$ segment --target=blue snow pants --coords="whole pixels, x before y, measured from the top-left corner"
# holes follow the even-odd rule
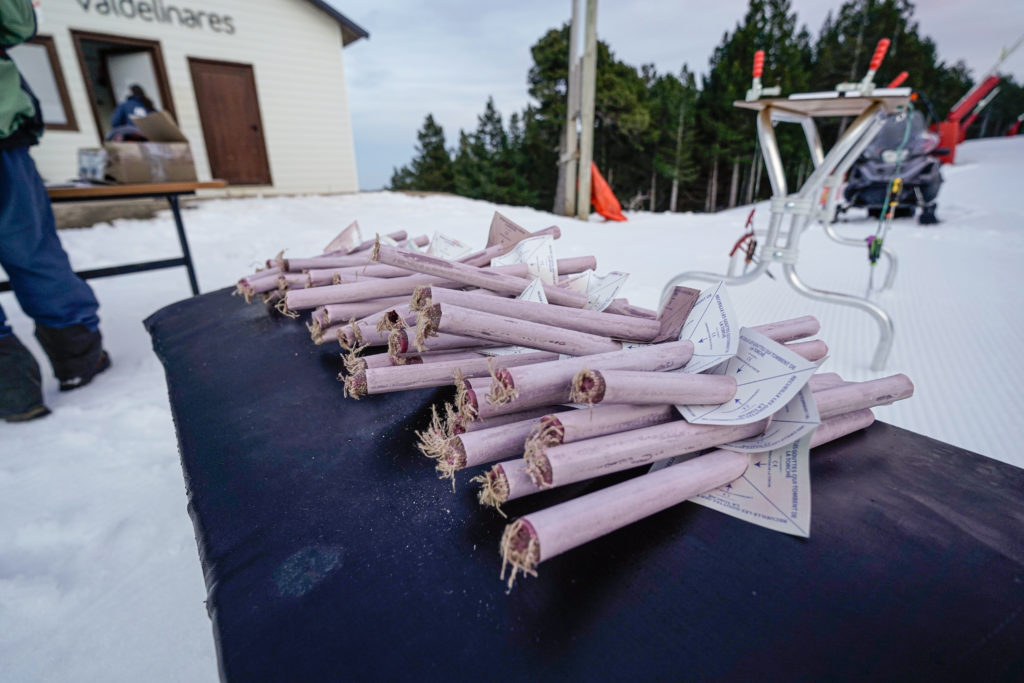
[[[54,217],[44,184],[26,147],[17,147],[10,149],[0,149],[0,264],[6,272],[13,291],[23,311],[39,325],[55,328],[83,325],[94,332],[98,329],[97,300],[88,284],[74,273],[57,235]],[[13,334],[0,307],[0,338]]]

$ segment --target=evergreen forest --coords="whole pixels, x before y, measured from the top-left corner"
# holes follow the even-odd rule
[[[861,80],[878,39],[888,38],[892,43],[874,82],[883,86],[906,70],[928,120],[941,120],[974,83],[964,63],[946,64],[938,60],[935,42],[919,33],[910,0],[849,0],[827,15],[816,37],[798,24],[789,0],[750,0],[746,14],[733,30],[726,32],[710,57],[706,75],[698,76],[685,64],[678,73],[658,73],[653,65],[632,66],[617,59],[610,45],[598,40],[593,158],[625,209],[659,211],[715,211],[771,196],[758,151],[752,113],[732,106],[750,89],[753,54],[765,50],[764,86],[780,85],[783,93],[833,89],[840,82]],[[549,211],[554,207],[561,142],[566,118],[569,24],[543,34],[531,48],[533,63],[527,76],[530,105],[505,119],[488,98],[474,131],[460,131],[451,143],[431,114],[426,114],[411,163],[393,171],[390,189],[447,192],[498,203],[529,206]],[[1002,135],[1024,110],[1024,87],[1005,78],[999,94],[968,132],[968,137]],[[812,168],[800,127],[789,125],[776,129],[791,188],[798,185]],[[826,121],[820,128],[826,148],[840,132],[843,120]]]

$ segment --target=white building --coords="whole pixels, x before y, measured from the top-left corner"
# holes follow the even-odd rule
[[[49,183],[77,177],[77,149],[98,146],[110,129],[110,115],[133,83],[141,85],[158,109],[169,111],[189,140],[199,179],[222,178],[231,185],[230,193],[356,192],[358,185],[352,133],[346,95],[342,48],[369,34],[322,0],[37,0],[38,37],[9,51],[41,102],[47,129],[41,143],[31,151],[41,173]]]

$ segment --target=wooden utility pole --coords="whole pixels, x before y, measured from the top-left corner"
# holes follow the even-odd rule
[[[580,61],[577,54],[578,36],[578,0],[571,0],[572,8],[569,41],[569,50],[567,80],[567,109],[565,127],[561,151],[559,174],[559,187],[556,193],[556,214],[572,217],[576,212],[576,199],[578,175],[578,141],[577,118],[580,114]]]
[[[581,83],[581,116],[580,149],[578,169],[577,217],[583,220],[589,219],[591,200],[591,167],[593,156],[594,123],[596,84],[596,36],[597,0],[587,0],[585,21],[584,48]]]

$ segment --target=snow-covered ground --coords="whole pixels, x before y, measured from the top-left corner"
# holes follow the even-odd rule
[[[186,502],[163,373],[140,321],[150,313],[189,294],[183,268],[91,281],[102,303],[103,331],[115,365],[83,390],[60,395],[52,378],[45,387],[53,416],[27,424],[0,426],[0,679],[13,681],[216,680],[217,674],[211,629],[203,604],[205,593]],[[869,370],[878,328],[864,312],[805,299],[776,278],[729,289],[742,324],[756,324],[809,313],[819,317],[832,355],[823,368],[855,381],[903,371],[917,384],[914,398],[876,412],[881,420],[1023,467],[1024,457],[1016,447],[1024,433],[1014,388],[1024,377],[1016,341],[1024,337],[1024,314],[1018,300],[1024,279],[1024,211],[1017,193],[1024,168],[1024,137],[967,143],[958,152],[958,165],[944,170],[946,182],[939,197],[940,226],[922,227],[911,221],[896,221],[886,241],[900,259],[895,288],[873,297],[894,319],[897,333],[885,374]],[[404,229],[413,234],[441,232],[481,247],[495,208],[531,231],[557,223],[564,233],[557,245],[559,256],[594,254],[601,269],[631,272],[624,294],[635,303],[655,308],[664,282],[680,270],[725,271],[729,249],[740,235],[749,207],[708,215],[634,213],[628,223],[579,222],[532,210],[443,196],[424,197],[373,193],[345,196],[208,201],[185,216],[202,291],[226,287],[284,247],[294,256],[315,254],[343,227],[356,218],[366,234]],[[148,221],[126,220],[61,234],[76,269],[175,256],[177,245],[169,214]],[[865,250],[836,245],[813,227],[803,239],[798,271],[813,287],[862,294],[870,277]],[[22,340],[43,357],[11,293],[2,294],[0,301]],[[874,220],[841,224],[844,235],[863,238],[877,230]],[[767,226],[768,206],[760,204],[755,219],[758,228]]]

